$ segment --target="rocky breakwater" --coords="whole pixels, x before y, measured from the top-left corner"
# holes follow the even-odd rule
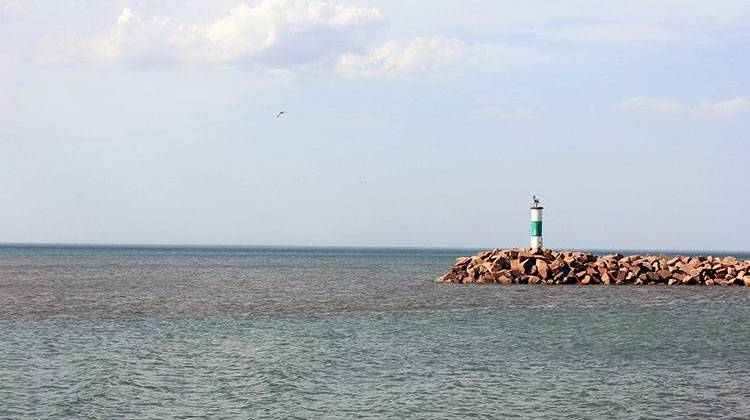
[[[520,249],[495,249],[468,257],[459,257],[449,272],[438,278],[437,282],[468,284],[540,284],[621,285],[625,284],[644,285],[666,284],[671,285],[721,285],[725,286],[740,285],[750,287],[750,260],[739,260],[733,257],[689,256],[668,257],[663,255],[636,255],[626,256],[619,254],[601,256],[580,252],[555,252],[551,250],[535,251]]]

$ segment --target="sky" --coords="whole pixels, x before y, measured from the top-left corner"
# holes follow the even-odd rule
[[[545,208],[544,237],[546,247],[590,249],[750,250],[750,1],[584,1],[208,0],[100,1],[0,0],[0,242],[66,243],[444,247],[528,247],[530,196],[537,194]]]

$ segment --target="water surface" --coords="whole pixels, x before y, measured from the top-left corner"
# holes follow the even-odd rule
[[[494,417],[654,418],[658,417],[741,418],[750,416],[746,382],[750,374],[750,293],[746,288],[692,287],[461,286],[434,283],[435,278],[449,268],[456,256],[470,254],[472,250],[84,247],[4,247],[0,250],[0,417],[188,417],[193,416],[266,418],[417,417],[421,418]]]

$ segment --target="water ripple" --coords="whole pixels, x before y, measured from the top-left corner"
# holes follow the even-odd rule
[[[750,293],[745,288],[658,287],[458,287],[433,283],[433,278],[451,264],[454,255],[448,252],[324,254],[227,251],[88,251],[0,252],[0,418],[182,418],[205,417],[274,418],[454,418],[458,417],[585,418],[750,418],[746,381],[750,374]]]

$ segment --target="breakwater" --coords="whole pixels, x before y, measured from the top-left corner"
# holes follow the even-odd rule
[[[535,251],[524,249],[495,249],[467,257],[459,257],[452,268],[445,274],[437,279],[438,282],[468,284],[541,284],[620,285],[624,284],[645,285],[665,284],[670,285],[721,285],[725,286],[740,285],[750,287],[750,260],[739,260],[733,257],[692,256],[638,255],[625,256],[620,254],[600,256],[589,253],[568,251],[556,252],[548,249]]]

